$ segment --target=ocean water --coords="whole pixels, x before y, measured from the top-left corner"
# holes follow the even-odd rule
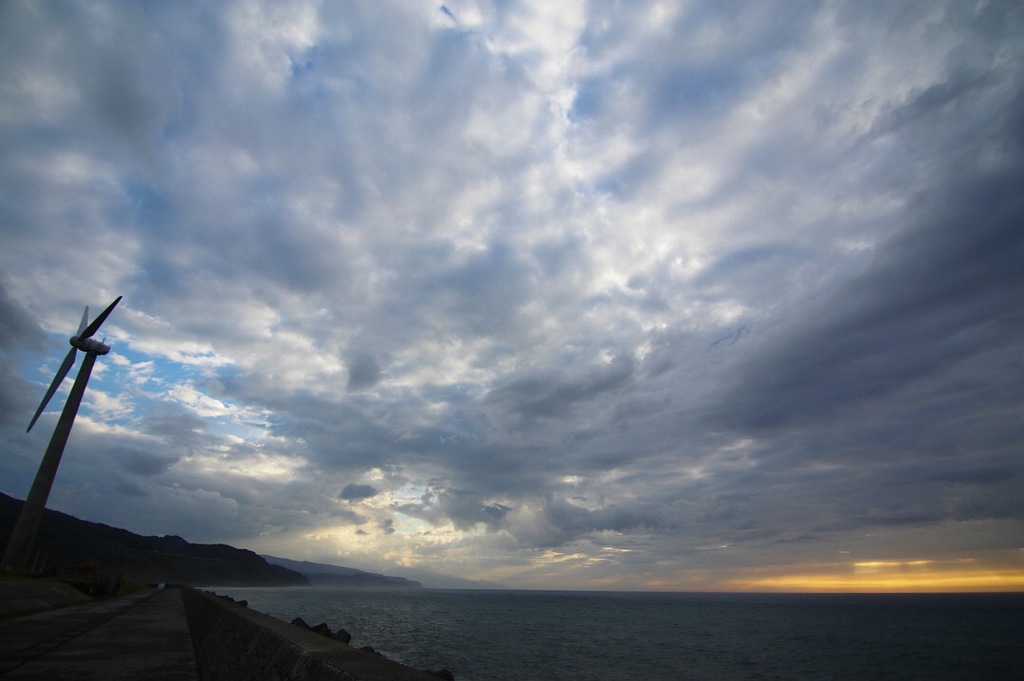
[[[1024,679],[1024,594],[862,595],[654,593],[442,590],[357,590],[326,587],[250,588],[210,587],[213,592],[249,601],[249,607],[287,621],[299,616],[312,625],[320,622],[349,631],[354,646],[370,645],[389,658],[420,669],[450,669],[458,681],[619,681],[770,679],[1001,680]]]

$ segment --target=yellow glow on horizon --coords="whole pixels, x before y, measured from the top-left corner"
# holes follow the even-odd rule
[[[732,586],[746,590],[828,591],[1009,591],[1024,590],[1024,567],[1018,567],[1015,560],[1008,563],[984,565],[977,558],[966,557],[954,560],[910,559],[882,559],[820,565],[790,566],[789,570],[779,569],[778,573],[739,577],[729,580]]]
[[[893,560],[879,561],[862,561],[854,563],[854,570],[857,572],[876,572],[894,568],[916,568],[928,565],[932,565],[935,561],[929,560],[917,560],[905,561]]]
[[[931,570],[909,573],[889,573],[881,572],[853,574],[795,574],[730,580],[729,585],[741,590],[830,591],[898,591],[902,592],[929,591],[1013,591],[1024,590],[1024,570],[978,570],[951,571]]]
[[[1024,549],[994,552],[980,557],[967,556],[953,559],[902,558],[864,559],[855,561],[819,562],[714,570],[694,570],[668,577],[644,579],[639,588],[676,591],[797,592],[843,592],[854,593],[891,592],[1024,592]]]

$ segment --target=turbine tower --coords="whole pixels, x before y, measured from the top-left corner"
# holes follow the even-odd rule
[[[120,295],[92,323],[88,322],[89,310],[86,306],[77,334],[70,338],[71,349],[65,358],[30,423],[26,432],[30,431],[74,363],[78,350],[85,351],[85,357],[40,465],[0,564],[1,569],[26,570],[37,530],[68,438],[96,358],[109,352],[110,347],[92,337],[121,299]]]

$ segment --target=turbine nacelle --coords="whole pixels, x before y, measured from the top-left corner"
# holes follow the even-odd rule
[[[73,336],[68,340],[73,347],[86,352],[92,352],[98,355],[103,355],[108,354],[111,348],[103,343],[92,338],[82,338],[79,336]]]

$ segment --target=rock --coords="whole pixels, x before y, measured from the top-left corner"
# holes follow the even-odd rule
[[[424,670],[427,674],[435,676],[446,681],[455,681],[452,672],[446,669],[436,670],[438,671]]]
[[[248,606],[248,604],[247,600],[238,600],[240,601],[236,601],[236,604],[244,608]]]
[[[367,645],[360,648],[360,650],[374,654],[380,656],[381,654],[376,651],[372,646]]]
[[[292,624],[330,638],[334,638],[346,643],[351,639],[350,635],[342,630],[334,634],[326,623],[322,622],[312,627],[300,617],[297,617],[290,622]]]

